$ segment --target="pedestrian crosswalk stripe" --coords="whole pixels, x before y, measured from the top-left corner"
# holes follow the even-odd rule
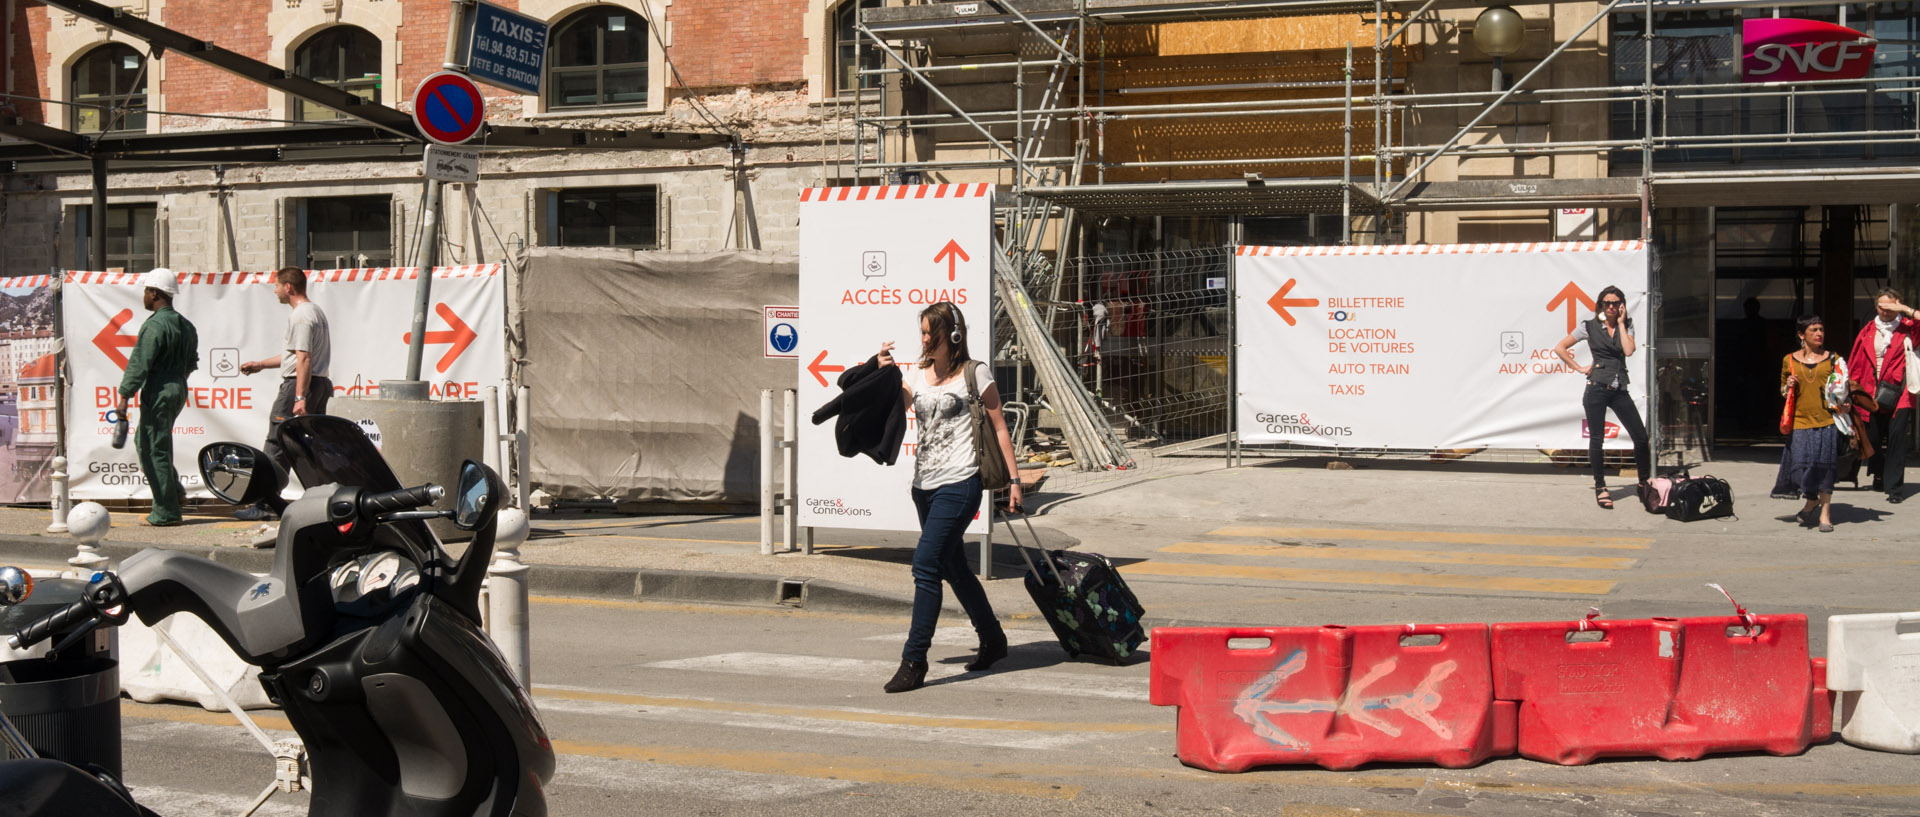
[[[925,758],[892,758],[875,755],[834,755],[815,752],[789,752],[765,750],[731,750],[676,746],[643,746],[555,740],[553,746],[560,753],[705,769],[721,769],[760,774],[806,777],[883,785],[900,785],[943,790],[1069,800],[1083,793],[1083,786],[1021,779],[1025,776],[1046,777],[1051,770],[1040,766],[1024,767],[1008,764],[987,765],[968,755],[952,760]]]
[[[1376,561],[1407,563],[1539,567],[1622,570],[1629,569],[1637,563],[1636,559],[1620,557],[1570,556],[1527,553],[1495,553],[1340,547],[1310,547],[1279,545],[1251,545],[1201,542],[1182,542],[1160,549],[1163,553],[1329,560]]]
[[[1244,579],[1313,584],[1385,585],[1471,590],[1491,590],[1600,596],[1611,592],[1616,583],[1610,581],[1483,576],[1461,574],[1384,572],[1216,565],[1158,561],[1147,561],[1123,566],[1119,569],[1125,576],[1158,576],[1221,579]]]
[[[1089,741],[1093,733],[992,730],[917,725],[861,719],[811,717],[803,715],[651,705],[643,707],[613,702],[545,697],[538,701],[543,716],[570,714],[600,719],[625,718],[637,721],[696,723],[706,728],[729,727],[759,732],[799,732],[813,736],[813,741],[834,737],[863,741],[885,740],[957,746],[975,746],[1035,750],[1059,750]]]
[[[644,665],[649,668],[766,676],[789,680],[806,679],[850,682],[877,687],[891,677],[898,666],[898,662],[817,656],[740,652],[661,661]],[[1147,680],[1079,672],[1039,671],[992,671],[969,674],[958,664],[932,662],[927,679],[930,686],[963,676],[958,682],[971,689],[1050,694],[1073,697],[1094,697],[1143,702],[1147,700]]]
[[[555,775],[549,789],[571,786],[634,793],[669,793],[732,802],[764,802],[831,793],[854,788],[861,784],[845,781],[770,773],[669,765],[595,756],[561,755],[557,761]]]
[[[888,727],[909,727],[934,732],[1122,733],[1164,731],[1164,724],[1151,724],[1032,721],[1001,718],[978,718],[928,715],[846,707],[809,707],[753,702],[739,702],[698,698],[640,695],[599,690],[543,685],[535,688],[535,700],[543,710],[594,712],[620,714],[644,708],[649,715],[666,709],[688,713],[705,712],[720,718],[784,718],[807,722],[857,724]],[[603,707],[594,709],[587,704]]]
[[[1310,528],[1252,526],[1230,526],[1208,532],[1212,536],[1321,540],[1358,540],[1362,541],[1502,545],[1510,546],[1645,550],[1651,548],[1652,538],[1628,537],[1564,536],[1467,532],[1378,530],[1374,529]]]
[[[973,648],[978,647],[978,635],[969,627],[941,627],[936,630],[932,642],[934,646]],[[1004,629],[1010,647],[1056,642],[1055,636],[1049,631],[1015,628]],[[907,633],[901,632],[862,637],[866,641],[904,643]]]

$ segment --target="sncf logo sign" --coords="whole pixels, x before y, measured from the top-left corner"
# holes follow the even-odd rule
[[[1770,82],[1864,78],[1871,68],[1878,41],[1857,31],[1830,23],[1794,18],[1754,18],[1743,21],[1743,79],[1748,82]]]

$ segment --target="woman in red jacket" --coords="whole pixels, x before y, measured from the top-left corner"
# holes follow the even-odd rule
[[[1850,374],[1877,403],[1878,410],[1871,412],[1856,407],[1854,411],[1875,451],[1867,463],[1874,491],[1886,491],[1888,503],[1897,504],[1904,500],[1903,488],[1906,456],[1908,452],[1916,396],[1906,390],[1907,348],[1915,342],[1916,328],[1915,309],[1903,304],[1898,292],[1883,288],[1876,299],[1876,318],[1863,327],[1854,342],[1848,364]]]

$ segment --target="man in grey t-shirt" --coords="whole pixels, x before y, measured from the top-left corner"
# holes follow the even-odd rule
[[[308,414],[324,414],[333,389],[329,376],[331,350],[329,329],[325,313],[306,296],[307,275],[299,266],[288,266],[276,272],[273,286],[278,301],[292,307],[287,327],[283,353],[270,358],[241,363],[242,372],[249,375],[270,368],[283,369],[283,374],[277,396],[272,406],[270,424],[264,450],[282,469],[291,472],[291,462],[278,439],[279,426],[290,417]],[[236,518],[246,521],[273,520],[274,512],[262,504],[236,512]]]

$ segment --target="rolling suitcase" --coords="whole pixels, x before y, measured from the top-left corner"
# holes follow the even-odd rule
[[[1033,551],[1039,553],[1044,569],[1037,565],[1010,520],[997,512],[1006,526],[1012,542],[1029,568],[1024,585],[1070,658],[1087,655],[1118,664],[1133,656],[1146,636],[1141,624],[1144,609],[1108,560],[1102,555],[1069,551],[1049,551],[1042,548],[1029,520],[1022,516]]]

